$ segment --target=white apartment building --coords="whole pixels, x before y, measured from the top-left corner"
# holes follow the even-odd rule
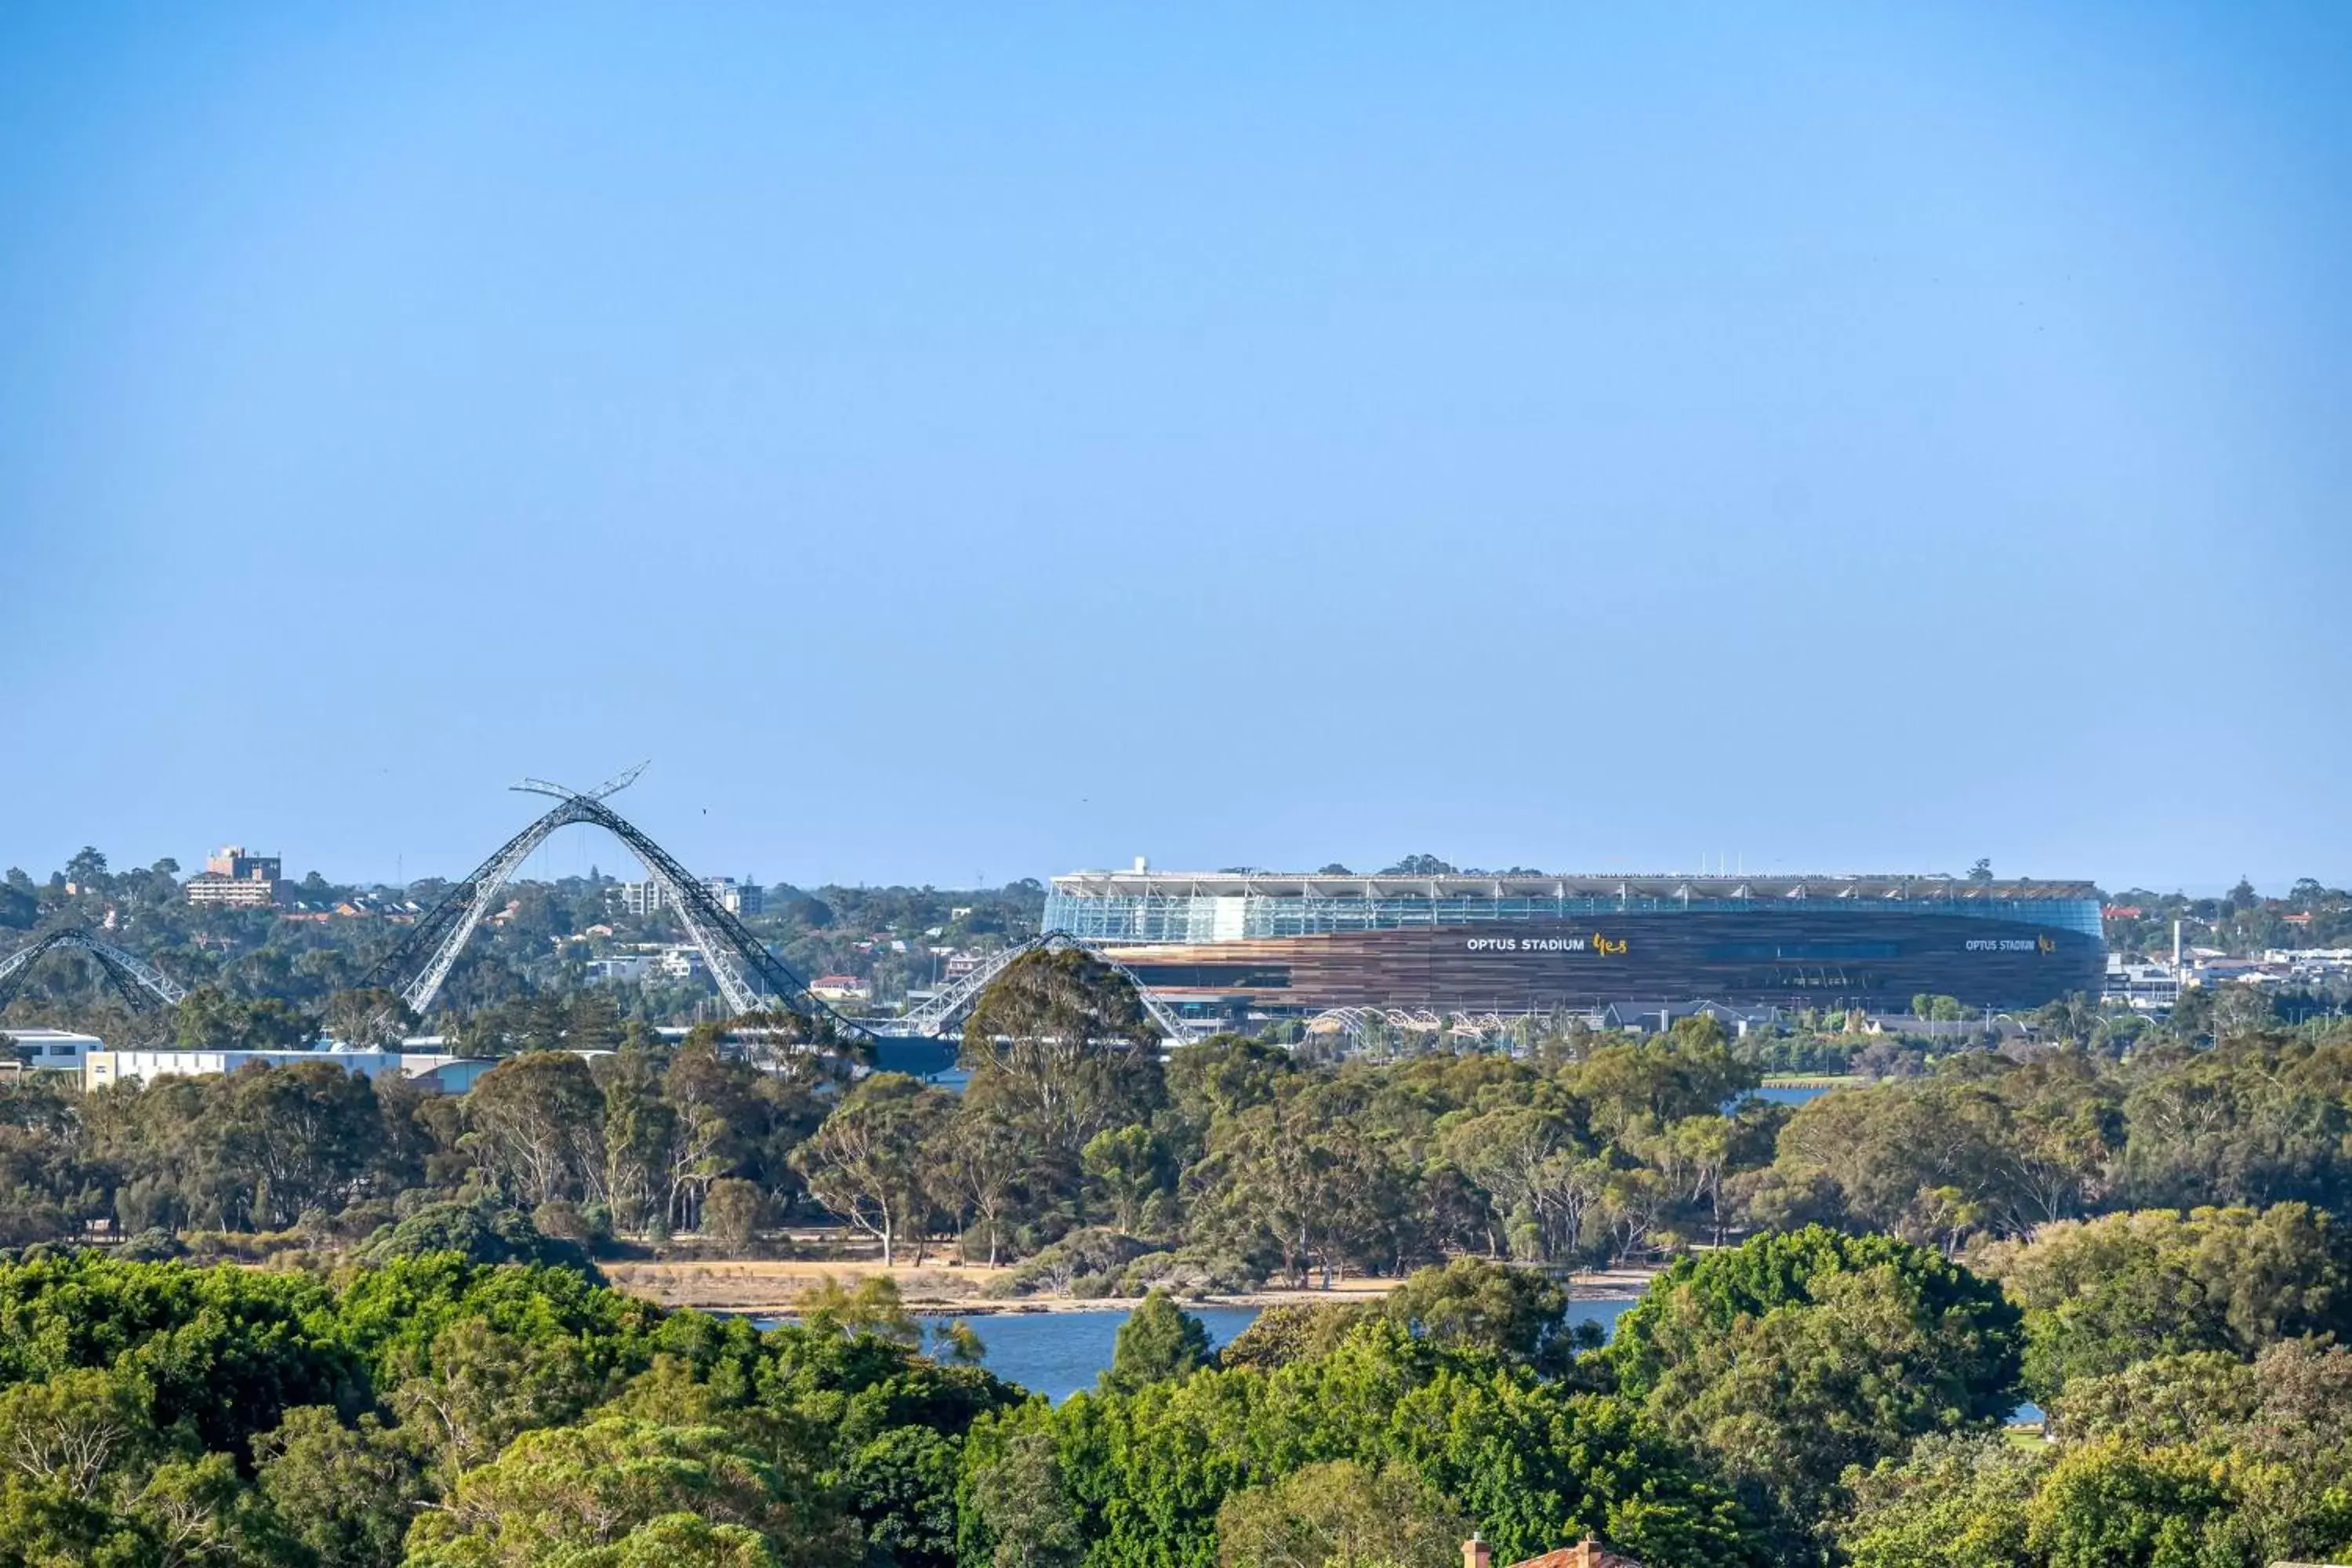
[[[251,854],[242,846],[225,846],[207,859],[205,871],[189,879],[184,887],[184,896],[191,904],[249,908],[269,907],[277,901],[282,876],[281,858]]]
[[[736,914],[757,914],[764,911],[764,889],[758,884],[725,877],[704,878],[702,884],[722,909]],[[659,884],[650,880],[617,883],[614,895],[625,912],[640,919],[667,908],[667,899]]]

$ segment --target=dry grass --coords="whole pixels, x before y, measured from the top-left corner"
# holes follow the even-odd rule
[[[616,1261],[601,1266],[614,1287],[667,1306],[691,1306],[716,1310],[751,1312],[789,1310],[802,1293],[827,1276],[845,1285],[885,1272],[896,1282],[905,1303],[910,1308],[959,1310],[975,1303],[989,1285],[1011,1270],[976,1266],[946,1267],[929,1261],[920,1269],[903,1262],[886,1270],[878,1260],[856,1258],[805,1260],[679,1258],[656,1261]]]

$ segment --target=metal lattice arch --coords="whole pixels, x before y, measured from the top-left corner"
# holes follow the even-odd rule
[[[1478,1041],[1500,1037],[1519,1021],[1496,1013],[1475,1014],[1456,1012],[1442,1016],[1433,1011],[1371,1006],[1344,1006],[1327,1009],[1306,1020],[1305,1028],[1309,1035],[1341,1034],[1354,1046],[1362,1045],[1368,1033],[1381,1026],[1402,1034],[1441,1035],[1450,1039]]]
[[[1191,1036],[1169,1005],[1155,994],[1128,968],[1092,944],[1065,931],[1048,931],[991,955],[987,961],[901,1018],[889,1021],[892,1036],[939,1038],[950,1034],[976,1004],[983,990],[1011,965],[1032,952],[1073,950],[1083,952],[1118,973],[1133,986],[1146,1013],[1156,1027],[1172,1042],[1182,1042]]]
[[[638,858],[702,956],[726,1004],[738,1015],[780,1009],[803,1016],[820,1037],[871,1042],[868,1026],[840,1016],[819,998],[673,857],[604,802],[635,780],[646,764],[641,763],[591,791],[578,791],[542,780],[525,779],[514,790],[553,797],[558,803],[502,846],[417,923],[402,943],[373,969],[363,984],[393,991],[417,1015],[425,1013],[482,921],[494,910],[506,887],[535,849],[559,828],[588,823],[613,834]]]
[[[178,1005],[186,995],[185,988],[142,960],[110,943],[85,928],[75,927],[51,931],[0,961],[0,1010],[4,1010],[21,989],[34,964],[45,954],[59,951],[79,951],[87,954],[97,965],[110,984],[134,1011],[145,1012]]]

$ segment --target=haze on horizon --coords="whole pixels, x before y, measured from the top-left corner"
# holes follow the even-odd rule
[[[0,14],[0,608],[11,657],[0,859],[44,875],[85,843],[139,864],[240,840],[341,880],[461,875],[535,813],[503,786],[529,773],[583,785],[653,756],[619,807],[695,869],[790,882],[999,882],[1086,866],[1378,866],[1411,851],[1499,867],[1966,871],[2204,890],[2352,879],[2345,835],[2352,568],[2352,10],[2105,5],[1454,13],[917,7],[893,13],[600,5],[147,8],[100,5]],[[570,829],[547,868],[626,870],[622,847]]]

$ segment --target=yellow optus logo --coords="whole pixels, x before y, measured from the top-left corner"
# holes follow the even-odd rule
[[[1593,951],[1602,954],[1624,954],[1628,948],[1628,939],[1612,940],[1599,932],[1595,932],[1592,939]]]
[[[2038,950],[2045,954],[2056,952],[2056,944],[2053,939],[2045,934],[2038,938]]]

